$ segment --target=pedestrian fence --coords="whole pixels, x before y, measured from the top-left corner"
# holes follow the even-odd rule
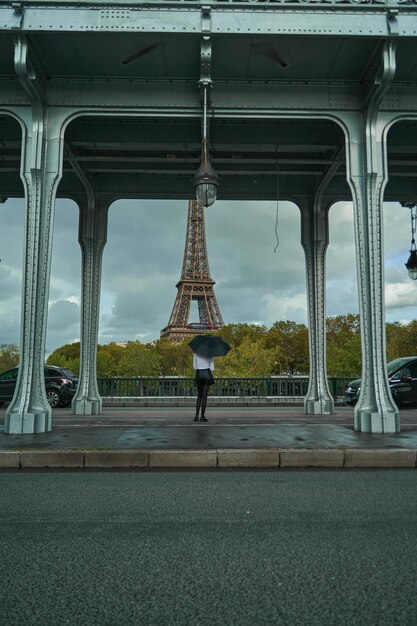
[[[215,384],[210,387],[210,395],[217,397],[304,397],[307,393],[309,381],[309,376],[273,376],[271,377],[233,378],[215,378]],[[194,385],[194,378],[180,377],[134,377],[130,378],[119,377],[115,378],[98,378],[99,393],[104,397],[188,397],[196,395],[196,389]],[[344,397],[345,387],[352,378],[328,377],[330,391],[333,397]]]

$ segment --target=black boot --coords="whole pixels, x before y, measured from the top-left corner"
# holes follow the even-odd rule
[[[198,422],[199,420],[199,418],[197,414],[194,418],[194,422]]]
[[[209,421],[208,420],[203,414],[200,420],[200,421],[205,422]]]

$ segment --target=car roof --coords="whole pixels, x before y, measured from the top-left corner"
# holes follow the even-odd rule
[[[64,368],[57,366],[46,364],[44,364],[44,368],[46,368],[53,369],[58,371]],[[0,372],[0,375],[9,371],[13,371],[18,369],[18,366],[14,366],[16,367],[10,368],[7,370],[2,371],[4,372]]]

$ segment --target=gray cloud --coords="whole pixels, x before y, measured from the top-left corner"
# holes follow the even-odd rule
[[[76,303],[65,300],[61,300],[56,302],[55,302],[50,306],[48,316],[48,329],[52,331],[64,331],[66,334],[73,335],[80,322],[80,306]]]

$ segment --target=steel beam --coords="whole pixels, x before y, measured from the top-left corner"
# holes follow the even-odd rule
[[[379,106],[394,77],[395,69],[395,45],[387,42],[383,48],[379,66],[375,71],[374,80],[367,99],[367,106],[362,116],[352,116],[348,122],[347,166],[349,183],[351,187],[354,204],[356,249],[362,346],[362,382],[360,396],[354,412],[354,429],[363,432],[388,433],[399,432],[400,428],[399,412],[391,396],[386,369],[383,239],[383,194],[388,177],[386,155],[386,127],[379,118]]]
[[[15,56],[16,73],[31,102],[30,114],[26,113],[28,122],[24,141],[22,163],[22,176],[25,187],[27,208],[26,221],[26,244],[23,276],[22,321],[19,373],[14,396],[6,411],[5,432],[11,434],[37,433],[50,431],[52,427],[52,413],[45,393],[44,372],[45,338],[46,334],[55,194],[60,175],[59,164],[62,158],[62,144],[56,134],[56,126],[45,106],[41,74],[30,54],[28,42],[23,36],[16,39]]]
[[[87,194],[85,203],[80,204],[80,213],[79,241],[82,252],[82,281],[80,350],[80,363],[79,382],[76,394],[72,402],[72,413],[80,415],[95,415],[101,413],[102,403],[97,384],[97,353],[99,318],[102,257],[105,244],[107,240],[107,227],[109,202],[95,194],[92,190]]]
[[[4,30],[31,32],[123,32],[178,33],[192,34],[201,31],[201,13],[205,6],[211,6],[212,34],[300,35],[344,37],[348,36],[363,37],[389,37],[414,36],[416,28],[416,6],[412,3],[392,2],[387,6],[376,3],[304,3],[263,3],[164,2],[154,3],[147,1],[131,3],[101,2],[29,2],[22,0],[18,3],[3,3],[0,7],[0,28]]]
[[[323,194],[325,190],[325,183],[319,187],[315,194],[298,202],[301,212],[301,240],[305,255],[309,338],[310,368],[309,386],[304,401],[304,410],[306,414],[332,414],[334,410],[334,402],[327,382],[326,359],[325,295],[325,261],[328,244],[328,208],[323,201]]]

